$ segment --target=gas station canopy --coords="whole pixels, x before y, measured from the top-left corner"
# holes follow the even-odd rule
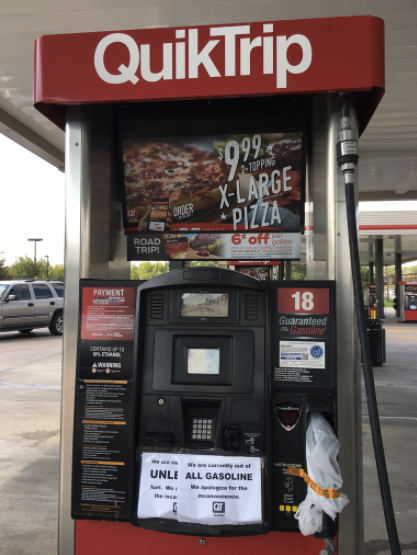
[[[33,107],[33,43],[38,37],[58,34],[159,28],[176,26],[180,28],[205,24],[215,25],[238,21],[243,24],[264,19],[263,12],[256,3],[244,3],[231,1],[221,5],[203,1],[190,4],[179,0],[152,2],[145,0],[133,4],[130,0],[75,0],[71,3],[61,0],[52,3],[47,0],[2,3],[0,10],[1,17],[0,36],[0,132],[22,145],[60,169],[64,169],[64,132]],[[416,60],[417,56],[416,43],[417,7],[414,2],[382,0],[378,2],[354,0],[348,4],[340,5],[328,0],[318,3],[305,0],[295,6],[292,2],[267,3],[270,20],[291,20],[299,18],[318,18],[370,14],[383,18],[385,25],[386,93],[373,118],[360,140],[360,200],[404,200],[417,198],[417,107],[415,93],[417,83]],[[63,66],[59,50],[55,53],[57,69]],[[357,36],[349,36],[350,48],[355,44]],[[338,58],[339,66],[342,69],[342,57]]]

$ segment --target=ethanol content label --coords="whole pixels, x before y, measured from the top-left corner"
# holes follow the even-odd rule
[[[325,369],[325,342],[303,341],[279,341],[279,364],[281,368],[285,367],[300,368],[316,368]]]
[[[213,525],[236,524],[251,524],[262,523],[262,489],[261,484],[262,460],[258,457],[231,457],[177,454],[145,453],[142,456],[141,475],[139,490],[138,518],[166,518],[186,522]]]

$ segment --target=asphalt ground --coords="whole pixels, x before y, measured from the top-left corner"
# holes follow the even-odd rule
[[[379,413],[394,507],[402,553],[406,555],[417,555],[417,481],[416,477],[417,463],[417,323],[398,323],[395,318],[394,310],[387,307],[384,327],[386,331],[387,353],[387,362],[381,367],[374,367],[374,371]],[[365,555],[390,555],[377,476],[365,393],[363,388],[364,507],[365,511]]]
[[[51,555],[57,553],[57,525],[61,375],[62,338],[51,335],[47,328],[27,334],[12,332],[0,333],[0,541],[0,555]]]
[[[56,555],[57,535],[59,424],[62,339],[51,335],[46,329],[34,331],[28,335],[13,332],[0,334],[0,477],[0,555]],[[402,551],[406,555],[417,555],[417,482],[415,477],[417,454],[417,324],[398,324],[393,316],[393,310],[388,309],[385,324],[387,343],[387,363],[374,369],[381,422],[393,498]],[[389,550],[375,465],[365,395],[363,394],[365,535],[365,555],[389,555]]]

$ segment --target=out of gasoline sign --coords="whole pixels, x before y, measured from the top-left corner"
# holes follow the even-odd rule
[[[137,518],[164,518],[186,522],[210,525],[239,524],[251,524],[262,523],[262,498],[261,477],[263,461],[260,457],[232,457],[177,454],[143,453],[142,459]]]

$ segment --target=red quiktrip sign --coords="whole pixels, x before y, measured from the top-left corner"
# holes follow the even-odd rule
[[[374,88],[380,89],[379,98],[384,86],[384,43],[383,20],[369,16],[254,23],[137,30],[118,32],[107,32],[42,36],[36,40],[34,101],[36,106],[55,121],[59,119],[57,110],[45,108],[45,104],[102,103],[151,100],[211,98],[219,97],[324,92],[333,91],[369,91]],[[372,114],[379,99],[373,100]]]
[[[329,290],[325,288],[283,288],[278,290],[278,313],[301,314],[329,314]]]

